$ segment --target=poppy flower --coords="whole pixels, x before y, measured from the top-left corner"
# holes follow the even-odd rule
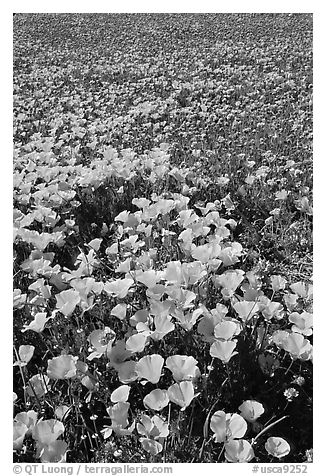
[[[31,321],[29,325],[24,325],[24,327],[21,331],[21,332],[25,332],[29,330],[31,330],[35,332],[40,333],[43,331],[46,324],[52,317],[53,316],[46,317],[47,314],[45,312],[35,313],[34,319],[35,320]]]
[[[139,438],[139,440],[144,450],[148,452],[152,455],[154,456],[161,452],[163,449],[163,448],[162,444],[155,440],[150,439],[146,438]]]
[[[283,307],[280,303],[271,301],[265,296],[264,296],[259,299],[258,306],[260,311],[266,320],[270,321],[272,318],[281,319],[283,316]]]
[[[112,427],[116,427],[114,426],[125,428],[128,424],[128,414],[130,406],[131,405],[127,402],[123,402],[121,401],[110,407],[107,410],[112,422]]]
[[[287,441],[282,438],[278,437],[269,437],[265,444],[265,448],[268,453],[274,457],[275,457],[279,459],[284,457],[289,454],[291,449],[289,443],[288,445]]]
[[[49,377],[45,375],[37,374],[35,375],[29,379],[27,387],[27,394],[32,397],[41,397],[47,393],[48,391]]]
[[[155,330],[150,333],[151,340],[152,339],[156,341],[162,340],[165,336],[166,335],[171,332],[175,329],[175,326],[171,320],[171,316],[167,315],[169,316],[155,316],[154,318],[154,322]]]
[[[291,291],[301,298],[306,299],[310,298],[312,296],[312,292],[313,288],[310,284],[300,281],[290,285],[290,289],[293,290]]]
[[[110,329],[108,326],[103,329],[99,329],[92,331],[88,338],[89,341],[94,350],[87,358],[87,360],[92,360],[95,358],[100,358],[102,355],[110,353],[112,350],[113,343],[116,336],[115,332]]]
[[[239,261],[239,259],[243,253],[243,249],[241,244],[236,242],[234,242],[230,245],[224,247],[219,254],[219,258],[222,262],[224,266],[231,266],[235,264]]]
[[[22,448],[25,436],[28,431],[28,426],[27,428],[26,424],[21,421],[14,421],[13,424],[13,449],[16,450],[21,450]]]
[[[214,434],[213,438],[215,442],[221,443],[224,442],[228,442],[231,440],[242,438],[245,434],[247,430],[247,424],[244,418],[236,413],[233,414],[229,413],[226,414],[224,411],[216,411],[211,418],[210,427]]]
[[[121,383],[125,384],[130,383],[138,379],[138,374],[136,370],[136,362],[134,361],[126,361],[122,363],[117,367],[118,373],[118,378]]]
[[[272,275],[270,278],[273,292],[277,292],[284,289],[286,285],[287,281],[286,279],[279,275]]]
[[[217,324],[214,328],[214,334],[215,338],[224,341],[231,340],[235,335],[239,334],[240,330],[239,325],[238,323],[230,320],[225,320],[222,322]]]
[[[116,317],[121,320],[124,320],[126,316],[127,310],[127,305],[124,303],[119,303],[112,309],[111,309],[110,313],[111,315]]]
[[[161,279],[161,274],[163,274],[152,269],[149,270],[145,271],[143,271],[139,270],[135,271],[134,276],[137,281],[145,285],[146,287],[151,288],[156,285],[159,280]]]
[[[138,378],[143,379],[145,383],[148,381],[154,384],[158,382],[161,376],[161,373],[164,362],[164,360],[162,356],[158,354],[151,354],[153,355],[148,355],[141,358],[136,364],[135,369],[138,375]]]
[[[138,333],[131,335],[126,341],[126,350],[129,351],[133,353],[142,352],[144,349],[148,340],[148,334],[146,333]]]
[[[202,263],[209,263],[211,260],[216,258],[220,255],[221,251],[221,247],[219,243],[219,240],[216,240],[216,241],[208,243],[204,245],[198,246],[193,245],[191,253],[192,257],[196,260],[201,262]]]
[[[71,315],[74,311],[76,306],[80,303],[81,298],[78,292],[72,289],[67,289],[69,290],[62,291],[55,296],[57,301],[56,308],[63,314],[67,317]]]
[[[104,239],[97,238],[92,240],[88,243],[88,246],[94,250],[94,251],[98,251],[103,240]]]
[[[112,347],[112,349],[108,352],[109,360],[109,364],[117,370],[119,370],[121,364],[131,356],[132,354],[130,351],[126,350],[126,345],[124,340],[118,340]]]
[[[61,440],[57,440],[47,445],[41,445],[37,442],[38,453],[40,453],[40,459],[42,463],[66,463],[66,453],[68,449],[68,445],[65,441]]]
[[[67,379],[72,378],[76,376],[76,362],[78,358],[70,355],[62,355],[48,360],[48,364],[47,373],[48,377],[52,379]]]
[[[117,297],[122,299],[123,298],[128,294],[130,287],[134,284],[134,280],[129,278],[126,278],[122,279],[118,279],[112,282],[108,282],[104,284],[104,289],[107,294],[112,294]]]
[[[138,433],[152,439],[158,440],[157,439],[168,437],[169,433],[168,425],[160,416],[156,415],[150,418],[147,414],[142,413],[140,423],[137,424],[137,429]]]
[[[67,405],[60,405],[56,407],[55,411],[55,415],[58,420],[63,421],[69,413],[72,407],[68,407]]]
[[[302,358],[302,356],[305,361],[305,354],[311,352],[312,346],[308,340],[304,338],[303,334],[294,333],[296,332],[291,332],[286,340],[284,341],[282,346],[284,350],[288,351],[291,355],[293,359]]]
[[[26,300],[27,294],[22,294],[21,290],[19,289],[14,289],[13,294],[13,308],[15,309],[19,309],[23,308],[26,302]]]
[[[291,313],[289,317],[289,321],[294,324],[291,328],[292,332],[296,332],[301,334],[305,336],[309,336],[313,333],[312,329],[313,323],[313,315],[310,313],[304,311],[300,314],[301,313],[295,312]]]
[[[52,443],[57,440],[59,436],[63,434],[65,430],[64,424],[59,421],[54,419],[44,420],[40,419],[34,427],[32,433],[33,439],[43,445],[48,445]]]
[[[196,309],[196,310],[192,312],[188,312],[184,313],[183,311],[179,311],[178,313],[174,312],[176,313],[171,312],[172,315],[177,319],[178,323],[181,327],[187,331],[190,331],[196,323],[198,318],[202,313],[201,309]]]
[[[180,383],[176,383],[172,385],[168,388],[168,395],[171,402],[175,403],[181,407],[181,411],[185,410],[185,409],[191,402],[195,396],[194,389],[193,385],[191,381],[181,381]]]
[[[178,382],[185,380],[190,380],[194,378],[200,372],[196,364],[199,363],[192,356],[180,355],[174,355],[166,358],[166,367],[172,372],[174,380]]]
[[[160,411],[161,410],[167,406],[169,402],[168,391],[159,389],[155,389],[152,391],[144,397],[143,402],[145,407],[149,408],[156,411]]]
[[[20,358],[21,359],[14,363],[14,366],[18,366],[23,367],[27,365],[27,364],[31,359],[34,353],[35,347],[30,345],[21,345],[19,348],[18,353]]]
[[[121,386],[114,390],[111,395],[110,398],[112,403],[123,402],[127,402],[128,398],[129,398],[130,386],[126,385],[121,385]]]
[[[234,350],[237,344],[237,342],[232,340],[228,341],[215,340],[217,341],[213,342],[210,348],[210,355],[219,359],[224,363],[227,363],[233,356],[237,354]]]
[[[253,422],[259,418],[264,412],[264,408],[262,404],[256,401],[252,400],[245,400],[238,408],[241,413],[240,413],[243,418],[249,422]]]
[[[241,270],[237,269],[238,270],[229,270],[225,272],[221,275],[215,277],[214,281],[215,285],[216,285],[222,288],[222,294],[225,299],[230,299],[233,295],[236,290],[243,280],[245,272]]]
[[[250,461],[255,457],[254,452],[252,447],[249,442],[243,439],[237,440],[231,440],[225,443],[225,457],[228,462],[235,463],[246,463]]]
[[[21,422],[25,424],[27,428],[26,435],[27,436],[32,433],[32,431],[36,423],[38,416],[38,414],[33,410],[31,410],[27,412],[21,412],[15,415],[14,421],[19,422]]]
[[[234,304],[233,307],[242,321],[246,322],[252,318],[259,311],[259,307],[257,303],[255,302],[241,301]]]

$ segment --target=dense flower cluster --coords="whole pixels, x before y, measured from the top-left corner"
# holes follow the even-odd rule
[[[17,461],[65,462],[88,461],[129,461],[264,462],[288,457],[303,462],[311,446],[312,300],[311,275],[297,262],[311,253],[311,15],[252,14],[20,14],[15,16],[14,41],[14,345],[14,448]]]

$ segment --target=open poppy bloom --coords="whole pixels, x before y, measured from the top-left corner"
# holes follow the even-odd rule
[[[120,401],[111,407],[107,408],[107,412],[111,419],[111,426],[105,427],[102,431],[104,439],[108,438],[112,433],[113,430],[118,436],[123,436],[130,435],[133,431],[135,427],[135,421],[128,427],[129,423],[128,414],[130,406],[129,402],[124,402]]]
[[[265,444],[265,448],[268,453],[274,457],[278,458],[278,459],[282,458],[290,453],[291,448],[287,441],[282,438],[278,437],[270,437]]]
[[[172,372],[174,380],[178,382],[184,380],[192,380],[195,376],[199,374],[199,370],[196,364],[199,363],[192,356],[178,355],[174,355],[166,359],[166,367]]]
[[[44,312],[40,312],[35,314],[33,322],[32,320],[29,325],[24,325],[24,327],[21,331],[21,332],[25,332],[29,330],[31,330],[35,332],[40,333],[43,331],[46,324],[52,317],[53,316],[45,317],[48,315]]]
[[[53,419],[47,420],[40,419],[33,429],[32,435],[34,440],[36,440],[36,446],[37,450],[36,457],[41,459],[42,462],[65,462],[65,456],[68,446],[66,442],[62,440],[58,440],[59,436],[63,434],[65,428],[62,422]]]
[[[41,445],[37,442],[36,444],[40,459],[42,463],[62,463],[66,462],[66,453],[68,448],[68,444],[63,440],[57,440],[47,445]]]
[[[233,306],[238,315],[243,322],[246,322],[252,318],[259,311],[259,307],[257,303],[256,302],[244,301],[240,301],[242,302],[238,302],[235,304]]]
[[[284,289],[287,282],[287,280],[281,276],[279,275],[273,275],[270,277],[272,289],[275,292],[279,291]]]
[[[25,436],[28,431],[28,426],[27,428],[26,424],[21,421],[14,421],[13,424],[13,449],[16,450],[21,450],[22,448]]]
[[[64,433],[65,428],[63,423],[57,420],[53,419],[46,420],[40,419],[36,424],[33,429],[32,433],[33,439],[43,445],[47,445],[52,443],[57,440],[58,437]]]
[[[289,317],[289,321],[294,324],[291,328],[293,332],[296,332],[301,334],[305,336],[309,336],[313,333],[312,329],[313,323],[313,315],[310,313],[306,312],[302,312],[301,314],[297,312],[292,312]]]
[[[145,414],[141,414],[141,422],[137,424],[137,429],[138,433],[147,437],[148,438],[157,440],[158,439],[167,437],[169,434],[168,424],[160,417],[156,415],[151,418]]]
[[[167,406],[169,402],[168,392],[165,390],[158,389],[154,389],[154,390],[144,397],[143,402],[145,407],[149,408],[156,411],[160,411],[161,410]]]
[[[14,363],[14,366],[18,366],[23,367],[27,365],[27,364],[31,359],[34,353],[35,347],[30,345],[21,345],[19,348],[18,352],[20,359]]]
[[[37,414],[34,410],[30,410],[27,412],[21,412],[17,414],[16,415],[14,419],[15,422],[20,422],[25,424],[27,428],[26,435],[27,436],[31,434],[34,427],[36,423],[38,415]]]
[[[231,298],[238,287],[244,279],[245,272],[243,270],[238,269],[234,270],[229,270],[225,272],[221,275],[215,277],[214,281],[215,285],[222,288],[222,293],[223,297],[227,300]]]
[[[108,282],[104,284],[104,289],[106,293],[110,295],[111,294],[117,297],[122,299],[123,298],[128,294],[130,287],[134,284],[134,280],[129,278],[125,278],[123,279],[118,279],[112,282]]]
[[[125,384],[130,383],[137,380],[138,378],[138,374],[136,370],[136,362],[134,361],[129,360],[122,363],[117,367],[118,373],[118,378],[121,383]]]
[[[110,329],[108,326],[103,329],[98,329],[93,331],[88,337],[90,343],[94,350],[87,358],[87,360],[92,360],[95,358],[99,358],[103,355],[109,354],[112,350],[113,343],[116,336],[115,332]]]
[[[281,345],[282,348],[290,353],[292,358],[295,359],[309,360],[312,355],[312,346],[307,338],[306,340],[303,335],[295,332],[291,332]]]
[[[184,381],[171,385],[168,389],[168,394],[170,401],[175,403],[181,407],[181,411],[185,410],[185,409],[191,402],[196,395],[194,393],[194,388],[192,382],[188,381]]]
[[[224,363],[227,363],[233,356],[237,354],[234,350],[237,344],[237,342],[232,340],[226,341],[219,340],[215,340],[213,343],[210,348],[210,355],[219,359]]]
[[[142,352],[144,349],[148,340],[148,338],[150,331],[148,332],[142,332],[131,335],[126,341],[126,350],[131,352],[134,353]]]
[[[228,413],[227,414],[223,411],[218,411],[213,414],[210,424],[210,427],[214,434],[213,437],[214,441],[220,443],[224,442],[228,442],[231,440],[242,438],[245,434],[247,430],[247,424],[243,417],[234,412],[234,414]]]
[[[254,452],[252,447],[250,443],[242,438],[238,440],[231,440],[225,443],[225,457],[228,462],[235,463],[246,463],[250,461],[255,457]]]
[[[136,327],[138,332],[140,332],[147,336],[156,341],[163,340],[164,336],[171,332],[175,329],[175,326],[171,320],[172,318],[171,316],[162,314],[163,315],[155,315],[154,320],[155,330],[150,330],[148,323],[138,323]]]
[[[128,398],[129,398],[130,386],[126,385],[121,385],[121,386],[114,390],[110,396],[111,402],[115,403],[120,402],[127,402]]]
[[[163,449],[163,445],[158,441],[152,439],[146,438],[142,438],[142,436],[139,440],[144,450],[148,452],[152,455],[154,456],[161,452]]]
[[[136,367],[136,371],[138,375],[138,378],[143,379],[145,383],[148,381],[154,384],[158,382],[161,376],[161,373],[164,362],[164,360],[162,356],[158,354],[148,355],[143,357],[137,362]]]
[[[238,322],[233,321],[229,320],[224,320],[216,325],[214,328],[214,334],[215,338],[220,340],[223,341],[231,340],[235,335],[239,334],[240,330],[240,326]]]
[[[48,359],[48,364],[47,373],[48,377],[52,379],[65,379],[72,378],[76,376],[76,363],[79,358],[69,355],[62,355],[49,360]]]
[[[67,317],[71,315],[74,311],[76,306],[79,304],[81,299],[79,294],[78,291],[72,289],[68,289],[68,290],[63,291],[55,296],[57,301],[57,305],[56,308]]]
[[[264,408],[262,404],[256,401],[252,400],[246,400],[237,408],[241,411],[241,416],[247,420],[249,422],[253,422],[259,418],[264,412]]]

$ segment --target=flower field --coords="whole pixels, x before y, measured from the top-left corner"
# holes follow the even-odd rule
[[[14,19],[14,72],[13,95],[14,118],[13,217],[14,226],[13,315],[14,341],[14,410],[13,417],[15,462],[239,463],[312,462],[312,14],[15,14]]]

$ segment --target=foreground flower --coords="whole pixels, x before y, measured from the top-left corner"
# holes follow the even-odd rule
[[[234,412],[234,414],[228,413],[227,414],[223,411],[217,411],[212,416],[210,424],[210,428],[214,433],[213,437],[214,441],[220,443],[243,437],[247,430],[247,424],[243,417]]]
[[[287,442],[287,441],[282,438],[278,437],[270,437],[265,444],[265,448],[268,453],[274,457],[278,458],[282,458],[290,453],[290,446]]]
[[[237,463],[244,463],[248,462],[254,458],[254,452],[252,447],[248,441],[242,439],[238,440],[231,440],[225,444],[225,457],[228,462]]]
[[[54,419],[44,420],[40,419],[34,427],[32,433],[33,438],[39,443],[43,445],[48,445],[56,441],[59,436],[63,434],[65,428],[62,422]]]

